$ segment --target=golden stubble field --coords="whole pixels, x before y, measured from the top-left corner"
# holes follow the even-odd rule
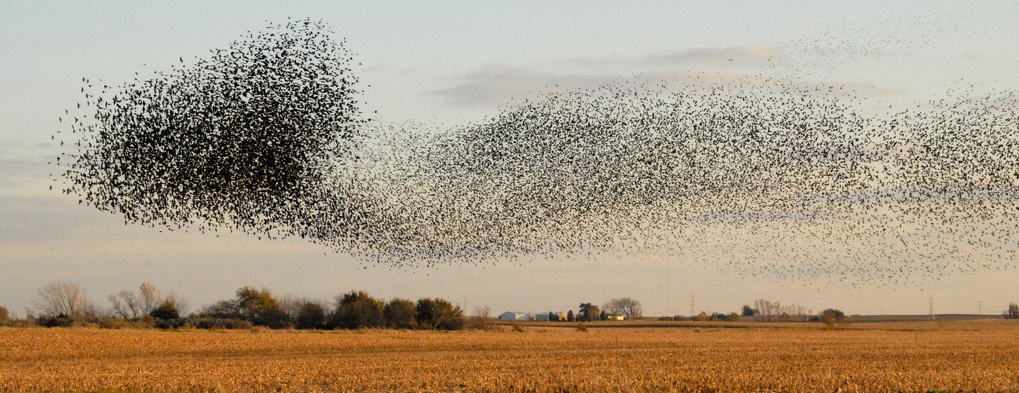
[[[587,333],[564,327],[529,326],[526,332],[514,332],[504,326],[488,331],[435,332],[421,331],[187,331],[14,328],[0,328],[0,391],[201,391],[251,392],[390,391],[719,391],[862,392],[885,391],[1019,391],[1019,324],[1002,320],[989,321],[863,324],[829,332],[814,324],[754,324],[666,327],[590,328]]]

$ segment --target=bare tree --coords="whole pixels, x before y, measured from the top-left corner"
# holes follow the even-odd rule
[[[149,314],[154,308],[158,307],[161,303],[158,289],[152,284],[147,282],[140,285],[141,303],[141,307],[143,314]]]
[[[85,291],[78,284],[60,281],[56,281],[48,284],[38,291],[40,298],[36,305],[44,315],[55,316],[61,315],[71,317],[80,317],[85,316],[87,312],[92,311],[90,306],[87,301]]]
[[[607,303],[604,306],[605,311],[611,314],[620,315],[624,316],[627,319],[637,319],[642,317],[642,307],[639,301],[628,297],[624,297],[626,298],[612,299]]]
[[[471,319],[474,327],[478,329],[487,329],[490,317],[491,308],[487,306],[482,307],[475,307],[473,310]]]
[[[795,304],[783,305],[779,302],[774,302],[763,299],[758,299],[755,303],[756,309],[765,321],[774,321],[778,320],[789,321],[797,320],[801,321],[805,321],[809,319],[813,312],[805,307]]]
[[[123,318],[137,318],[141,316],[142,307],[140,299],[131,291],[124,290],[117,295],[110,295],[109,299],[113,306],[113,310],[114,314]]]
[[[312,302],[310,299],[303,299],[291,294],[287,294],[277,298],[277,302],[284,313],[291,321],[294,325],[298,322],[298,318],[305,304]]]

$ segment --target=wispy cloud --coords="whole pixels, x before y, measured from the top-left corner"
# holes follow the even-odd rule
[[[604,73],[561,73],[544,72],[533,68],[496,64],[487,64],[461,78],[459,83],[452,87],[433,91],[451,104],[459,106],[497,106],[509,103],[514,99],[530,98],[553,91],[575,91],[600,87],[616,82],[630,82],[637,88],[670,91],[688,90],[692,88],[711,88],[718,87],[731,88],[762,89],[788,94],[829,95],[849,97],[873,97],[897,95],[905,92],[900,90],[884,88],[873,84],[852,82],[814,82],[798,79],[743,74],[730,71],[701,71],[697,70],[645,72],[622,77],[618,74]]]
[[[662,54],[643,56],[620,56],[593,58],[584,58],[570,59],[569,63],[587,67],[618,66],[623,65],[627,66],[650,67],[676,65],[693,65],[715,67],[764,65],[769,63],[776,64],[784,62],[782,51],[776,47],[756,44],[722,48],[697,48],[683,50]]]
[[[450,88],[433,91],[437,95],[444,97],[449,103],[460,106],[497,105],[508,103],[511,99],[531,96],[540,92],[558,88],[582,88],[599,86],[618,78],[609,75],[576,73],[558,74],[543,72],[531,68],[498,64],[485,64],[479,69],[464,76],[459,84]]]

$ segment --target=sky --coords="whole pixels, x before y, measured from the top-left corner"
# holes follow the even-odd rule
[[[835,306],[849,314],[925,314],[933,297],[935,313],[999,313],[1019,299],[1018,270],[949,273],[939,279],[899,285],[876,283],[833,284],[829,282],[740,275],[707,258],[564,257],[500,262],[488,265],[393,268],[375,265],[298,240],[262,240],[238,233],[218,237],[124,224],[122,218],[78,204],[76,198],[48,190],[55,167],[46,164],[61,151],[50,136],[67,128],[57,117],[80,101],[81,77],[117,85],[141,74],[167,70],[181,58],[192,62],[246,34],[288,19],[322,19],[355,55],[364,111],[382,122],[414,121],[446,127],[482,121],[508,105],[551,89],[582,89],[628,78],[673,79],[694,73],[725,75],[794,75],[808,82],[850,86],[873,101],[902,108],[957,88],[1019,90],[1019,1],[687,2],[511,2],[484,4],[477,2],[123,2],[115,1],[37,2],[0,0],[0,304],[21,317],[36,302],[39,289],[53,280],[73,281],[86,288],[93,303],[108,307],[107,296],[149,281],[165,291],[180,292],[193,310],[232,296],[239,286],[266,287],[275,294],[327,299],[351,290],[364,290],[380,298],[442,297],[467,307],[490,306],[494,315],[508,310],[537,312],[576,310],[580,303],[602,304],[612,298],[631,297],[643,302],[645,315],[733,312],[757,299],[799,304],[816,311]]]

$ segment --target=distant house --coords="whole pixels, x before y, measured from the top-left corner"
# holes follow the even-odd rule
[[[502,320],[530,321],[535,320],[535,315],[531,313],[515,312],[508,312],[510,311],[500,314],[499,319]],[[546,321],[547,319],[547,313],[546,315]]]
[[[620,321],[625,320],[625,316],[616,314],[605,314],[605,319],[610,320],[616,320]]]
[[[550,313],[537,313],[535,321],[549,321]],[[552,312],[552,316],[553,315],[557,316],[559,321],[565,321],[567,318],[567,312]]]

